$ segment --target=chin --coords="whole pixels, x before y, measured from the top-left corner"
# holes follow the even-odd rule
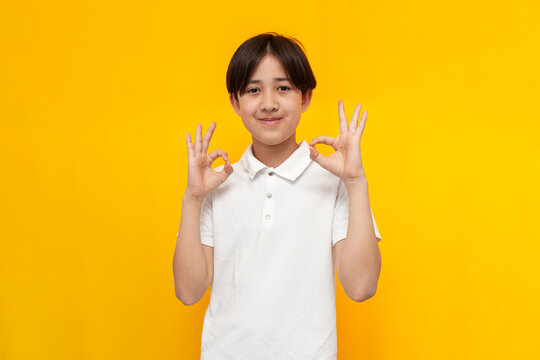
[[[271,134],[263,134],[260,133],[256,134],[252,134],[254,138],[255,138],[261,143],[271,146],[278,145],[283,143],[287,141],[292,135],[292,134],[277,133]]]
[[[270,134],[258,132],[251,132],[252,137],[258,141],[258,142],[269,145],[276,145],[281,143],[286,140],[286,137],[285,137],[280,134]]]
[[[262,136],[264,137],[256,137],[257,141],[266,145],[271,146],[278,145],[284,142],[287,139],[281,138],[270,138],[266,137]]]

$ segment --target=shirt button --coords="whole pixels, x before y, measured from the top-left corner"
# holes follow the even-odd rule
[[[273,172],[271,171],[267,174],[270,176],[274,175],[273,174]]]
[[[267,192],[267,198],[271,198],[272,196],[273,195],[269,192],[268,194]]]
[[[270,219],[270,215],[268,213],[265,217],[266,220],[269,220]]]

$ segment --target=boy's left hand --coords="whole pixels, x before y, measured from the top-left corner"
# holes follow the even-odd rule
[[[365,179],[365,174],[362,163],[360,148],[360,139],[365,126],[367,115],[367,111],[363,112],[359,125],[358,121],[361,105],[356,105],[350,124],[348,124],[343,104],[343,99],[338,102],[339,123],[340,133],[336,139],[326,136],[317,137],[312,140],[309,147],[311,152],[310,158],[329,171],[342,179],[345,183]],[[336,152],[328,156],[324,156],[318,152],[314,145],[323,144],[332,146]]]

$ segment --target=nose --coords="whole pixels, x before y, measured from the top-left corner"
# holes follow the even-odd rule
[[[260,108],[263,111],[268,111],[277,110],[279,107],[278,101],[277,103],[274,93],[268,92],[262,97]]]

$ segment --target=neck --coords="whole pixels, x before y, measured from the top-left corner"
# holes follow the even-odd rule
[[[290,138],[280,144],[272,145],[265,144],[253,138],[253,143],[252,147],[253,155],[266,166],[276,168],[294,153],[299,146],[296,141],[294,133]]]

